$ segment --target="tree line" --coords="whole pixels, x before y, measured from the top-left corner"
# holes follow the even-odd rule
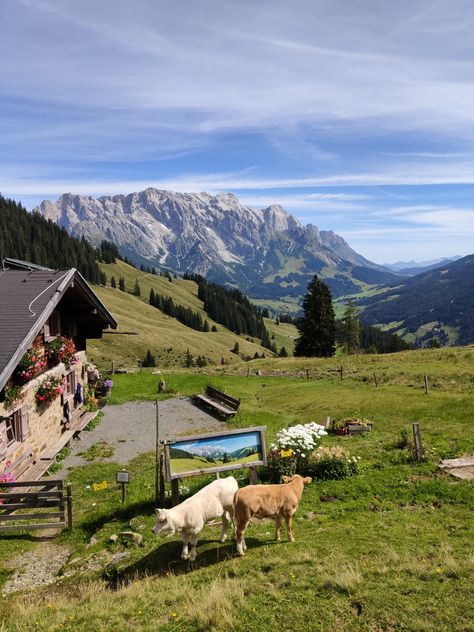
[[[335,354],[336,343],[342,346],[345,353],[349,355],[363,350],[367,352],[380,353],[391,353],[409,349],[413,347],[396,334],[385,332],[378,328],[361,323],[358,310],[350,299],[347,303],[342,319],[336,321],[333,306],[331,293],[329,287],[315,275],[308,286],[308,290],[303,300],[303,316],[296,323],[299,333],[295,346],[295,356],[320,357],[330,357]]]
[[[273,348],[268,333],[264,323],[262,313],[243,293],[236,289],[228,289],[209,281],[197,274],[185,273],[182,278],[195,281],[198,286],[198,297],[203,301],[204,309],[211,319],[221,324],[238,335],[243,334],[260,339],[262,346],[269,349]]]
[[[183,324],[198,331],[205,332],[209,332],[210,329],[208,321],[203,319],[200,313],[191,309],[178,304],[175,304],[172,298],[161,295],[156,292],[151,287],[149,298],[149,304],[176,319]]]
[[[103,278],[97,262],[101,254],[83,238],[79,239],[70,236],[67,231],[50,220],[46,219],[38,213],[29,213],[21,204],[0,195],[0,261],[7,257],[23,260],[53,269],[70,268],[75,268],[89,281],[93,283],[101,283]]]

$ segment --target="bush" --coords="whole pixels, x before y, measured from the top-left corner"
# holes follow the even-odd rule
[[[359,457],[350,457],[346,451],[339,447],[326,448],[320,447],[307,457],[298,456],[293,452],[290,457],[285,450],[273,449],[267,454],[267,466],[261,477],[275,484],[281,482],[282,476],[291,476],[298,474],[311,477],[316,480],[337,480],[356,475],[358,471],[358,463]]]
[[[330,448],[321,447],[310,455],[302,474],[309,476],[317,480],[337,480],[358,474],[358,457],[350,457],[344,449],[336,447]]]

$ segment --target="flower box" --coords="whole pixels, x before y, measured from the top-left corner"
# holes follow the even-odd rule
[[[363,425],[359,424],[354,424],[352,423],[347,425],[347,429],[349,434],[355,434],[359,433],[368,432],[372,430],[372,424]]]

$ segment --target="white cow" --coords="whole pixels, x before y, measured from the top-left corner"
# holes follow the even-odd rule
[[[233,501],[239,483],[231,476],[213,481],[191,497],[175,507],[170,509],[156,509],[156,520],[153,530],[154,534],[169,534],[180,533],[183,543],[181,559],[194,561],[196,557],[196,546],[199,535],[206,522],[218,517],[222,518],[221,542],[225,542],[227,535],[227,529],[230,519],[233,523],[234,508]],[[188,542],[191,542],[191,552],[188,554]]]

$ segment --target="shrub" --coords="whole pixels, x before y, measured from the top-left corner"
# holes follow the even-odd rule
[[[330,448],[320,447],[310,455],[303,474],[318,480],[337,480],[358,474],[358,461],[361,457],[350,457],[346,451],[339,447],[332,447]]]

